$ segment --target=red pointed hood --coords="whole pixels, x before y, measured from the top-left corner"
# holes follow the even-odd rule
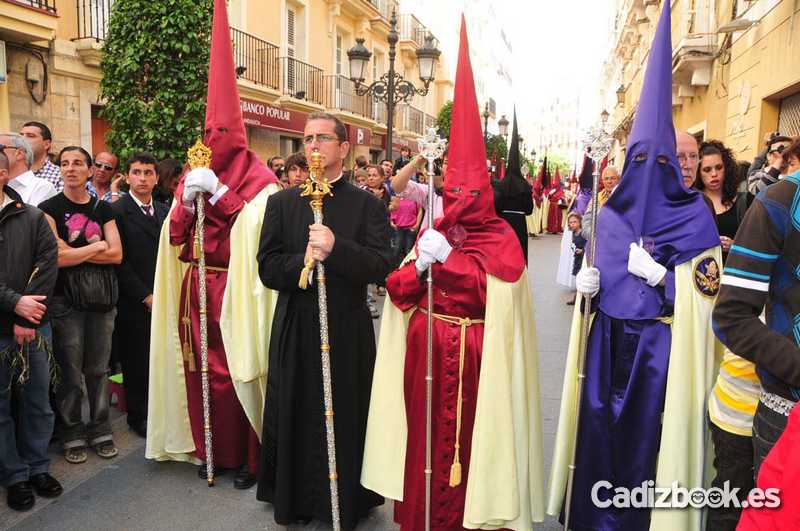
[[[459,54],[456,74],[448,155],[448,166],[444,181],[443,199],[444,213],[436,226],[456,248],[477,258],[483,265],[487,273],[506,281],[517,281],[525,266],[521,249],[515,235],[508,224],[496,215],[494,204],[494,197],[486,164],[486,154],[470,59],[465,19],[462,14]]]
[[[228,21],[225,0],[215,0],[212,31],[204,141],[212,150],[212,159],[211,168],[228,188],[235,191],[246,201],[250,200],[268,184],[277,181],[276,177],[256,155],[248,149],[247,138],[241,110],[239,94],[236,79],[230,29]]]

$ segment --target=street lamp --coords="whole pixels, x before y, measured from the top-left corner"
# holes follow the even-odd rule
[[[486,144],[488,136],[488,120],[490,116],[488,100],[485,104],[484,110],[482,114],[484,121],[484,143]]]
[[[503,114],[498,122],[498,124],[499,134],[506,138],[508,133],[508,128],[509,122],[504,114]]]
[[[387,158],[392,158],[394,110],[397,104],[408,101],[416,94],[423,96],[427,95],[430,83],[434,81],[438,59],[441,53],[435,46],[433,35],[426,34],[424,46],[416,50],[420,79],[423,84],[423,89],[418,89],[411,83],[395,72],[396,45],[399,40],[396,11],[393,9],[390,21],[390,30],[387,37],[387,41],[389,45],[389,68],[388,72],[367,86],[363,85],[366,76],[367,66],[372,54],[364,45],[364,38],[356,38],[356,45],[347,52],[350,68],[350,78],[355,84],[355,91],[358,96],[363,96],[371,94],[378,100],[387,103],[387,134],[386,143]]]

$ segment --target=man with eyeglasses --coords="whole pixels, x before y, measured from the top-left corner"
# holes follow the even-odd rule
[[[677,131],[676,136],[677,156],[680,167],[684,185],[687,189],[691,187],[696,179],[699,162],[699,153],[697,141],[695,137],[687,132],[683,131]]]
[[[336,413],[336,452],[342,529],[353,529],[360,518],[367,516],[369,509],[384,502],[381,497],[359,485],[376,347],[372,319],[366,303],[366,285],[384,281],[394,260],[389,242],[389,225],[385,207],[377,197],[342,179],[343,163],[350,148],[344,123],[330,113],[311,113],[305,126],[303,141],[307,160],[315,150],[323,156],[323,176],[331,185],[333,195],[324,198],[324,224],[315,224],[308,197],[301,196],[301,187],[288,188],[271,196],[267,204],[257,256],[262,284],[279,292],[270,338],[258,499],[274,504],[275,521],[283,526],[315,518],[331,522],[327,452],[323,415],[317,278],[312,276],[306,290],[298,286],[304,266],[320,261],[325,264],[329,323],[333,401]]]
[[[115,175],[118,165],[118,158],[114,155],[108,152],[101,152],[96,155],[94,160],[92,177],[86,186],[87,190],[91,196],[96,197],[107,202],[112,203],[118,200],[120,196],[119,187],[125,175]]]
[[[24,203],[37,206],[42,202],[57,194],[56,190],[52,183],[44,179],[36,177],[30,168],[33,161],[34,155],[32,148],[25,138],[15,133],[0,134],[0,148],[9,160],[9,181],[8,186],[18,193]]]
[[[783,151],[791,145],[792,139],[788,136],[773,134],[767,142],[766,153],[766,160],[763,167],[749,175],[748,180],[748,191],[753,194],[756,195],[769,186],[776,183],[784,173],[785,168],[784,166]]]

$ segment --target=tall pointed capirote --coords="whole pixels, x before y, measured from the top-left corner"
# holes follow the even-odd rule
[[[212,27],[204,142],[212,149],[212,168],[223,183],[236,192],[245,200],[249,200],[269,183],[278,181],[274,175],[248,147],[246,132],[243,120],[237,83],[230,29],[225,0],[215,0]]]
[[[603,273],[599,307],[610,316],[622,319],[656,319],[663,313],[664,291],[649,287],[639,278],[628,272],[627,265],[630,244],[646,241],[654,243],[653,257],[669,269],[692,258],[701,252],[719,244],[715,223],[700,194],[684,189],[677,159],[675,133],[672,118],[672,54],[670,2],[665,1],[650,52],[639,104],[630,136],[621,181],[599,213],[597,229],[597,256],[595,265]]]
[[[448,147],[448,166],[444,181],[443,198],[443,216],[435,225],[436,229],[443,233],[454,246],[470,254],[481,262],[487,273],[506,281],[515,281],[523,272],[525,265],[521,249],[510,226],[496,214],[492,187],[486,165],[486,153],[469,54],[469,48],[465,20],[462,14],[459,52],[455,81],[451,129]]]

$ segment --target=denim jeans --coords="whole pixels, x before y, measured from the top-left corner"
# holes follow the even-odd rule
[[[109,418],[108,373],[116,309],[104,313],[81,311],[71,308],[64,297],[54,296],[50,311],[53,326],[54,351],[61,370],[61,381],[56,394],[57,411],[61,431],[60,436],[65,449],[97,444],[113,439]],[[89,401],[90,419],[85,425],[81,415],[82,393],[82,377],[85,381]]]
[[[739,498],[743,499],[754,487],[753,468],[753,438],[728,432],[709,421],[715,453],[714,462],[716,474],[712,482],[712,487],[723,488],[725,481],[729,482],[730,488],[739,488]],[[709,508],[706,531],[735,531],[741,512],[741,508],[732,507]]]
[[[27,481],[30,476],[47,472],[49,467],[48,445],[53,431],[54,415],[49,402],[49,370],[48,355],[44,350],[36,349],[30,344],[28,348],[29,378],[19,391],[18,412],[16,427],[11,412],[11,382],[12,376],[9,363],[0,361],[0,486],[6,487],[22,481]],[[50,344],[51,332],[50,324],[43,324],[37,332]],[[15,343],[13,336],[0,336],[0,352]]]
[[[759,401],[754,418],[753,423],[754,478],[757,480],[759,469],[768,454],[786,427],[788,421],[788,417],[781,414],[770,409]]]
[[[409,228],[398,228],[396,238],[396,266],[400,265],[402,261],[413,247],[416,239],[417,233]]]

